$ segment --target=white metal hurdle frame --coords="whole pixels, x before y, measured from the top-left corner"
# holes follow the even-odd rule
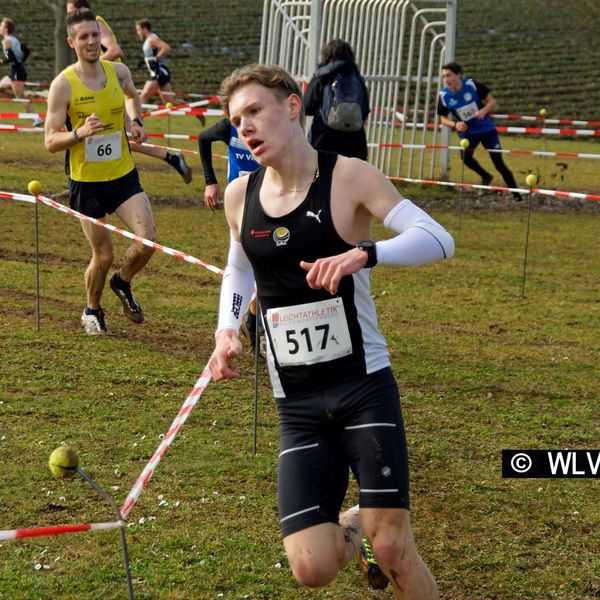
[[[457,0],[264,0],[259,63],[276,64],[285,68],[302,84],[307,83],[316,69],[321,45],[334,38],[342,38],[353,46],[359,68],[369,88],[372,111],[366,125],[367,137],[370,148],[370,162],[389,176],[423,177],[429,152],[429,178],[433,178],[438,152],[421,148],[405,148],[401,145],[449,145],[450,130],[438,131],[439,119],[436,113],[437,97],[441,88],[441,64],[454,59]],[[439,153],[442,173],[449,172],[449,152],[445,150]]]

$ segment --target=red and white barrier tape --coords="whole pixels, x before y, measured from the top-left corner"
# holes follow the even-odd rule
[[[0,530],[0,541],[20,538],[55,535],[70,533],[75,533],[87,531],[104,531],[114,529],[122,526],[125,522],[115,521],[117,522],[94,523],[75,525],[66,525],[39,527],[22,529]]]
[[[26,126],[14,125],[10,125],[0,124],[0,131],[22,132],[29,133],[43,132],[45,128],[41,127]]]
[[[433,185],[438,185],[448,187],[467,188],[493,191],[512,192],[517,192],[523,194],[531,194],[536,193],[549,196],[600,201],[600,195],[571,192],[567,192],[555,190],[549,190],[538,188],[511,188],[500,186],[488,186],[480,184],[474,184],[431,180],[402,177],[387,177],[392,181]]]
[[[46,113],[34,113],[16,112],[14,113],[0,113],[0,119],[32,119],[41,118],[46,119]]]
[[[117,227],[102,220],[87,216],[41,195],[34,196],[29,196],[25,200],[24,195],[0,191],[0,198],[5,198],[9,199],[31,201],[30,198],[37,200],[53,208],[82,220],[88,221],[133,240],[195,265],[201,266],[213,272],[222,276],[225,272],[217,267],[185,253],[152,241]]]
[[[565,119],[556,119],[540,116],[513,115],[509,114],[493,114],[492,117],[496,119],[519,120],[528,121],[543,122],[547,124],[573,125],[582,126],[600,126],[600,121]]]
[[[582,153],[573,153],[561,152],[543,151],[521,150],[497,149],[483,149],[489,152],[494,153],[516,154],[529,155],[547,157],[558,157],[600,159],[600,154]],[[465,150],[460,146],[433,145],[419,144],[401,144],[387,143],[378,144],[369,142],[368,147],[384,147],[418,149],[434,149]]]
[[[158,116],[168,115],[174,111],[181,111],[185,109],[192,109],[198,107],[207,105],[210,102],[207,100],[200,100],[200,101],[169,107],[160,108],[156,110],[153,110],[142,115],[144,118],[148,118]]]
[[[600,130],[584,130],[574,129],[552,128],[522,127],[496,126],[497,131],[501,133],[517,133],[529,135],[544,135],[587,136],[591,137],[596,136],[600,136]],[[395,122],[395,126],[399,128],[403,127],[409,129],[424,129],[423,123],[405,123],[401,122]],[[430,131],[436,128],[435,124],[431,123],[426,126]],[[443,126],[439,124],[436,129],[441,130]]]
[[[41,98],[0,98],[0,102],[23,103],[30,103],[28,102],[37,103],[45,103],[46,101],[45,99]]]
[[[600,130],[584,130],[574,129],[552,128],[522,127],[512,127],[498,126],[497,129],[499,133],[515,133],[537,135],[552,135],[579,136],[577,135],[586,136],[600,136]]]
[[[211,379],[207,366],[206,366],[194,386],[158,447],[138,478],[125,500],[120,510],[122,517],[126,519],[144,489],[147,485],[161,459],[168,450],[174,439],[198,401]]]

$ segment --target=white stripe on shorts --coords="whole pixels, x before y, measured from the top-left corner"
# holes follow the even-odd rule
[[[396,427],[396,423],[367,423],[369,424],[365,424],[353,426],[349,426],[345,427],[346,430],[350,430],[366,428],[373,427]]]
[[[295,517],[304,513],[316,510],[317,510],[321,507],[318,505],[309,508],[298,511],[287,516],[281,519],[280,518],[280,522],[283,522],[288,519]]]
[[[395,493],[399,492],[399,489],[395,488],[397,489],[360,489],[361,494],[362,493]]]
[[[297,451],[302,450],[318,447],[319,443],[315,443],[315,444],[306,445],[288,449],[283,451],[279,454],[280,457],[288,453]]]

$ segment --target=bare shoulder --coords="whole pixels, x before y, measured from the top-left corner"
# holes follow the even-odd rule
[[[367,162],[357,158],[346,157],[339,155],[334,170],[334,181],[339,184],[357,187],[369,186],[379,182],[387,182],[387,179],[381,171]]]
[[[397,193],[396,189],[384,173],[369,163],[360,159],[338,156],[333,175],[333,182],[335,186],[346,194],[359,197],[364,198],[366,194]]]
[[[124,63],[112,62],[111,63],[119,79],[125,79],[129,74],[130,76],[130,71],[128,67]]]
[[[346,207],[350,204],[354,206],[355,211],[365,211],[380,220],[403,198],[396,188],[384,173],[369,163],[356,158],[351,158],[339,156],[333,174],[332,197],[335,204],[335,199],[342,200]]]
[[[64,100],[68,101],[70,98],[70,86],[68,81],[64,74],[61,73],[55,77],[51,83],[49,90],[48,100],[51,101],[51,99],[60,100]]]

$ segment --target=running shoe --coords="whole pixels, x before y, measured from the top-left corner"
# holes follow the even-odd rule
[[[242,320],[240,328],[241,332],[246,340],[251,351],[253,353],[256,345],[255,330],[256,316],[249,311],[248,311]]]
[[[105,323],[104,312],[100,308],[92,314],[87,314],[85,308],[81,318],[81,322],[85,330],[88,335],[101,335],[108,334],[108,330]]]
[[[493,180],[493,175],[488,173],[488,174],[483,177],[482,178],[481,184],[487,186],[489,186]]]
[[[371,548],[370,544],[366,538],[363,538],[360,549],[360,556],[361,566],[363,573],[366,577],[371,588],[376,589],[384,589],[388,586],[389,581],[377,563]]]
[[[131,289],[131,285],[127,283],[126,285],[116,272],[110,280],[110,286],[113,291],[121,301],[122,303],[125,316],[135,323],[142,323],[144,320],[144,315],[142,309],[133,296]]]
[[[256,316],[252,313],[249,310],[244,317],[241,324],[240,329],[248,344],[249,349],[252,354],[254,354],[256,350]],[[258,342],[259,350],[259,361],[264,362],[266,358],[266,341],[264,329],[259,324],[259,338]]]
[[[180,152],[176,152],[174,155],[176,159],[175,169],[179,172],[183,179],[186,184],[190,183],[192,179],[192,170],[187,164],[184,157]]]
[[[43,125],[44,124],[44,120],[40,117],[38,117],[34,119],[32,123],[32,127],[39,127]]]

